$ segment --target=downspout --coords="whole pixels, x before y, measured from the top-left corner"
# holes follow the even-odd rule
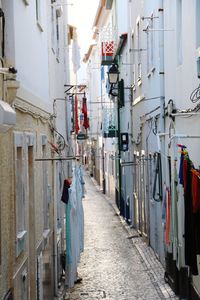
[[[164,15],[163,0],[160,0],[159,3],[158,13],[159,17],[159,29],[161,29],[159,33],[159,65],[160,83],[160,131],[161,133],[165,132],[165,97],[164,78]],[[163,138],[161,147],[161,151],[164,150],[164,136]]]
[[[56,177],[56,161],[53,161],[52,159],[52,182],[53,202],[53,269],[52,280],[54,288],[53,289],[54,296],[57,297],[58,293],[58,279],[57,272],[58,268],[57,263],[57,254],[58,256],[57,249],[57,193],[56,186],[57,188]],[[54,117],[52,121],[53,122],[53,126],[55,126],[56,120]],[[55,116],[55,106],[53,106],[53,116]],[[55,141],[55,136],[54,132],[52,133],[53,141]]]
[[[102,146],[102,182],[103,194],[106,194],[106,185],[105,170],[105,155],[104,157],[105,149],[105,145],[103,141]],[[102,82],[102,72],[101,74],[101,82],[100,91],[101,95],[100,93],[101,101],[101,109],[103,113],[103,97]]]
[[[158,33],[159,35],[159,63],[160,85],[160,123],[159,125],[160,133],[164,133],[165,131],[165,92],[164,73],[165,75],[164,68],[164,0],[159,0],[158,17],[159,15],[159,26],[160,32]],[[163,159],[165,151],[165,135],[162,136],[160,143],[161,162],[162,168],[161,172],[162,176],[162,180],[161,185],[162,185],[162,187],[165,180],[165,160]],[[159,256],[162,261],[163,243],[163,236],[164,232],[160,227],[160,241],[158,246],[159,252]],[[162,206],[162,203],[160,202],[159,209],[161,213]],[[162,193],[162,200],[164,195]]]
[[[119,196],[118,201],[120,213],[120,215],[123,215],[122,195],[121,190],[122,181],[121,178],[121,148],[120,137],[121,133],[120,128],[121,127],[120,122],[120,111],[119,96],[117,96],[117,114],[118,130],[118,158],[117,156],[118,162],[118,173],[119,177],[118,181],[119,185]]]

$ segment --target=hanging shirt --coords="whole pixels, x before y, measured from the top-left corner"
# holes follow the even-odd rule
[[[69,191],[68,191],[70,187],[71,183],[68,179],[65,179],[63,185],[63,189],[61,199],[61,201],[65,203],[66,204],[68,203],[69,197]]]
[[[192,174],[192,207],[193,213],[196,213],[198,211],[200,204],[200,172],[194,169],[191,170]]]
[[[169,188],[166,188],[166,228],[165,237],[166,245],[169,246],[170,246],[170,193]]]

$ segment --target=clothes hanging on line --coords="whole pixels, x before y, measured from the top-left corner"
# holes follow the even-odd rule
[[[171,182],[170,187],[166,187],[164,200],[162,205],[163,206],[162,219],[166,218],[163,222],[165,225],[165,243],[168,251],[173,253],[173,259],[176,260],[176,264],[179,269],[182,267],[189,266],[192,274],[197,276],[199,273],[197,261],[197,255],[200,254],[200,170],[196,170],[190,158],[188,152],[185,146],[177,145],[181,148],[181,152],[179,164],[179,174],[177,174],[176,158],[174,161],[174,168],[172,170]]]
[[[68,203],[69,197],[69,189],[71,184],[71,180],[69,179],[65,179],[63,185],[63,189],[61,199],[61,201],[65,203],[66,204]]]
[[[200,206],[200,171],[198,171],[194,169],[191,170],[192,174],[192,207],[193,213],[195,213],[199,210]]]
[[[200,189],[200,182],[199,171],[195,169],[193,164],[189,157],[188,153],[185,149],[181,149],[181,157],[180,168],[183,168],[179,172],[179,179],[184,188],[184,194],[185,216],[184,236],[185,242],[185,263],[189,266],[191,271],[194,276],[199,274],[197,262],[197,255],[200,254],[200,237],[199,239],[200,231],[200,209],[199,205]]]
[[[82,175],[82,166],[76,165],[73,169],[73,175],[72,182],[68,190],[68,200],[66,204],[66,262],[65,283],[68,288],[73,287],[77,279],[77,271],[78,265],[80,261],[80,255],[82,251],[83,253],[84,247],[84,215],[82,201],[83,196],[82,189],[83,180]]]

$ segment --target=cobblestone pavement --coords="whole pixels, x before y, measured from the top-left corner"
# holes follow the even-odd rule
[[[129,228],[118,215],[114,203],[100,191],[95,183],[88,177],[86,177],[86,188],[87,192],[86,197],[83,201],[85,218],[85,248],[81,258],[81,262],[78,270],[79,274],[83,279],[82,283],[77,284],[70,291],[68,290],[63,299],[78,300],[91,300],[96,299],[119,300],[128,300],[143,299],[147,300],[168,299],[178,299],[167,284],[165,283],[163,278],[164,270],[162,266],[156,258],[152,249],[145,244],[140,237],[132,239],[131,236],[137,234],[134,230]]]

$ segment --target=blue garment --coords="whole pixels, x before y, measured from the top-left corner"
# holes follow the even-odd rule
[[[71,246],[71,228],[70,217],[71,205],[71,201],[68,201],[67,205],[66,206],[66,263],[67,265],[72,263],[72,259]],[[69,200],[71,196],[71,189],[68,190]]]
[[[180,158],[179,174],[179,182],[183,187],[184,185],[184,180],[183,171],[183,167],[184,155],[182,152]],[[180,150],[183,151],[183,149]]]
[[[66,206],[66,274],[65,283],[69,288],[73,287],[75,282],[77,278],[77,268],[80,261],[80,254],[83,250],[84,246],[84,218],[82,202],[83,192],[82,193],[83,180],[82,171],[82,167],[77,165],[73,169],[73,177],[71,186],[69,189],[69,197],[68,202]]]

